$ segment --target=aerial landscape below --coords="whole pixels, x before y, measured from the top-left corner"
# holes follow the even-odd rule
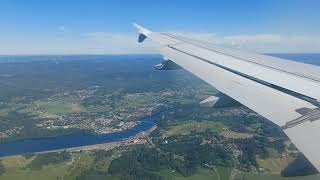
[[[320,180],[320,68],[320,0],[312,0],[162,0],[0,0],[0,180]]]
[[[162,61],[162,57],[158,55],[71,55],[67,56],[0,56],[0,179],[19,179],[26,176],[30,179],[144,179],[203,179],[232,180],[253,179],[306,180],[317,179],[318,176],[284,178],[279,174],[291,163],[301,155],[278,126],[238,103],[231,101],[213,108],[201,108],[199,102],[219,92],[193,75],[184,70],[170,71],[165,72],[154,70],[154,65]],[[319,65],[320,61],[320,54],[273,54],[271,55]]]

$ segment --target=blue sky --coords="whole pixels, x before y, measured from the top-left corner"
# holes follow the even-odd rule
[[[138,53],[152,53],[156,52],[152,43],[146,43],[140,47],[135,41],[135,31],[132,27],[132,22],[137,22],[155,31],[165,31],[198,39],[208,41],[213,43],[261,52],[320,52],[320,0],[209,0],[116,0],[90,0],[85,1],[79,0],[0,0],[0,54],[115,54]]]

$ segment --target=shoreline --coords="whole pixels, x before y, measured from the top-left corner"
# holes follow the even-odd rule
[[[67,151],[71,153],[76,152],[84,151],[97,150],[101,149],[104,150],[109,150],[117,147],[124,146],[133,145],[144,144],[148,142],[148,135],[155,130],[156,130],[157,126],[156,124],[149,129],[145,131],[140,132],[134,136],[118,141],[115,142],[101,143],[90,145],[81,146],[75,147],[58,149],[54,150],[35,152],[30,153],[33,154],[41,154],[54,152],[58,152]],[[5,156],[0,157],[0,160],[5,159],[22,156],[28,153],[23,153],[25,154],[21,154]]]

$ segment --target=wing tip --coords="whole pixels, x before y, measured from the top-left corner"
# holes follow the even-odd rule
[[[133,25],[137,30],[140,34],[143,34],[147,36],[150,32],[151,34],[151,31],[145,28],[134,22]]]

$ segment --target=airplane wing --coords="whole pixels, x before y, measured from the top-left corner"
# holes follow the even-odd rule
[[[206,43],[166,33],[153,32],[138,25],[134,24],[140,34],[139,37],[139,42],[143,42],[146,37],[159,44],[161,53],[168,62],[173,62],[197,76],[220,91],[268,119],[282,128],[287,135],[295,145],[313,165],[320,172],[320,134],[320,67],[269,56],[245,52],[216,46]]]

